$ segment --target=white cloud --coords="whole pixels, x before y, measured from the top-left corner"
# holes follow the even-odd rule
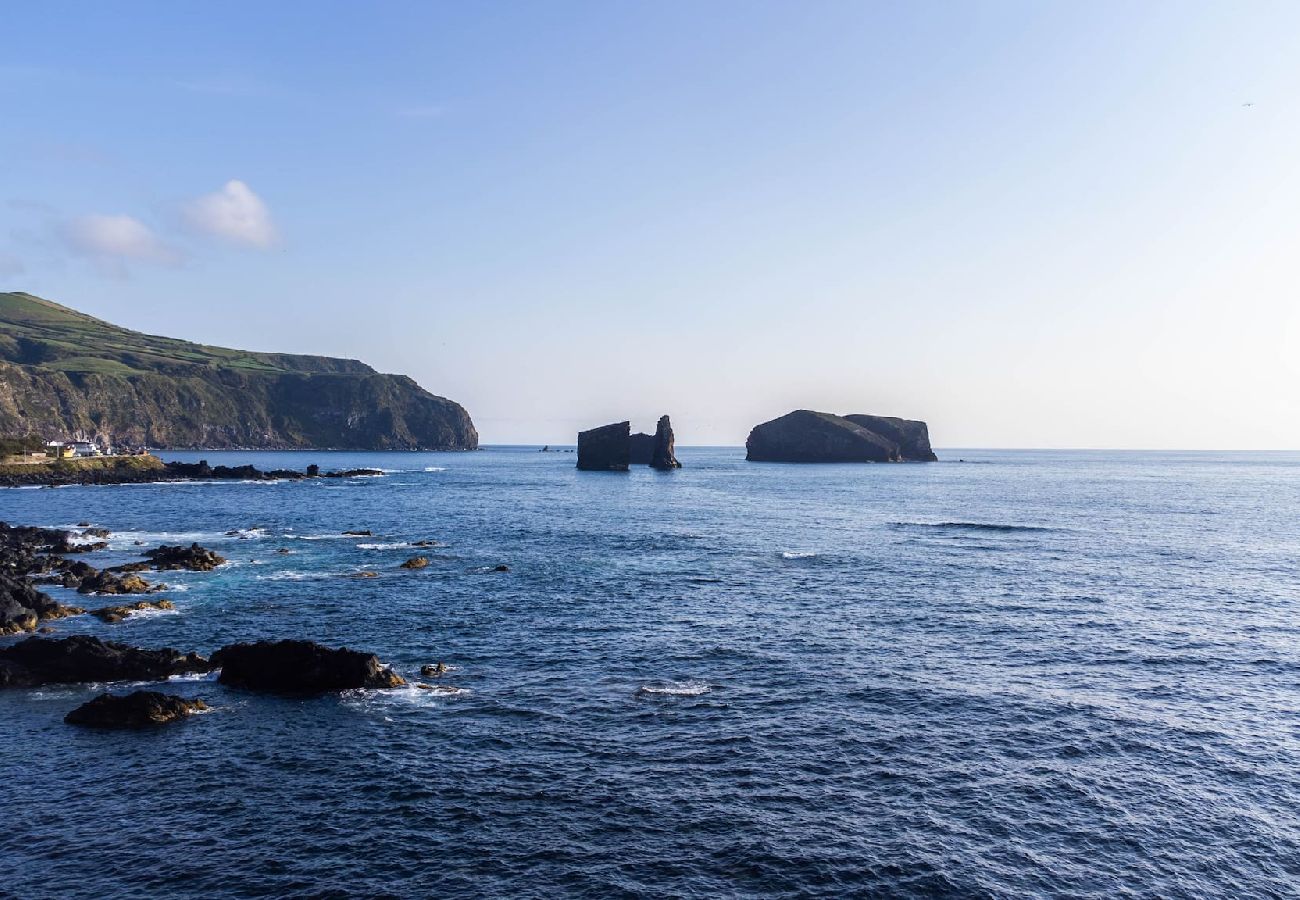
[[[103,261],[137,260],[170,263],[179,261],[179,253],[159,239],[146,225],[131,216],[92,214],[78,217],[67,222],[62,229],[62,236],[66,244],[76,253]]]
[[[278,242],[278,233],[266,204],[247,184],[239,180],[230,180],[218,191],[198,198],[187,205],[184,212],[186,220],[193,230],[239,244],[260,248],[269,248]]]

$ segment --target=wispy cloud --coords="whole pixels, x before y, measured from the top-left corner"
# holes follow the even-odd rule
[[[64,223],[59,231],[64,244],[74,254],[92,260],[102,271],[117,277],[126,277],[126,262],[146,262],[173,265],[182,261],[182,254],[157,236],[151,229],[139,220],[127,215],[90,214],[77,217]]]
[[[278,244],[279,236],[267,205],[247,184],[239,180],[230,180],[219,190],[191,201],[184,209],[184,217],[190,228],[199,233],[214,236],[235,244],[265,249]]]

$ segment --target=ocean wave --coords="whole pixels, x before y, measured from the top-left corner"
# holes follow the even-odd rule
[[[371,550],[384,550],[410,548],[413,545],[408,542],[389,542],[387,543],[361,543],[356,546],[360,549]]]
[[[277,581],[288,581],[321,580],[336,577],[332,574],[321,572],[283,571],[264,575],[260,574],[255,576],[256,580]]]
[[[807,559],[816,558],[820,556],[819,552],[811,551],[780,551],[779,556],[784,559],[791,560]]]
[[[1013,532],[1053,531],[1058,529],[1047,526],[1023,525],[1017,524],[951,521],[947,522],[890,522],[891,527],[902,528],[918,528],[942,530],[969,530],[980,531]]]
[[[712,691],[712,686],[702,682],[688,681],[686,682],[672,682],[643,685],[638,689],[639,693],[650,695],[685,696],[698,696]]]
[[[448,470],[446,467],[436,466],[427,466],[423,468],[423,472],[440,472]]]

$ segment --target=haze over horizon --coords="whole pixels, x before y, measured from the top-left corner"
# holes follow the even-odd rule
[[[243,349],[343,356],[404,375],[468,408],[484,443],[572,443],[578,429],[629,418],[641,430],[669,412],[682,445],[742,444],[751,426],[798,407],[927,419],[935,447],[1300,449],[1300,252],[1300,4],[764,3],[613,5],[574,2],[542,6],[230,4],[209,8],[156,3],[25,5],[6,10],[7,61],[0,65],[0,112],[14,129],[0,151],[0,290],[27,291],[134,330]]]

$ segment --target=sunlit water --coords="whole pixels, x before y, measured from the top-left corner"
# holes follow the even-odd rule
[[[936,465],[798,466],[744,463],[741,450],[681,450],[681,472],[577,473],[573,455],[496,448],[472,454],[201,454],[214,463],[384,467],[386,477],[302,483],[223,483],[0,491],[0,520],[51,526],[89,520],[114,530],[111,550],[91,562],[125,561],[158,542],[198,541],[231,559],[215,573],[164,573],[177,609],[107,625],[87,616],[57,623],[58,631],[205,652],[237,639],[302,637],[374,651],[412,680],[423,663],[447,662],[439,693],[410,689],[299,700],[238,693],[207,679],[174,680],[166,689],[206,699],[216,711],[152,733],[101,733],[63,725],[62,716],[102,686],[0,692],[0,892],[20,896],[629,896],[864,895],[1278,896],[1295,893],[1300,856],[1300,456],[949,451]],[[423,571],[397,568],[416,552],[432,559]]]

